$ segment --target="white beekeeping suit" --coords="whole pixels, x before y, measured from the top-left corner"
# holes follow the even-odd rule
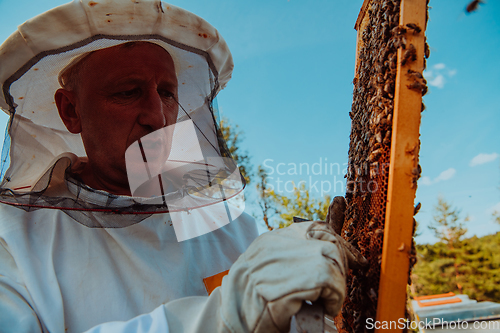
[[[226,43],[213,27],[197,16],[172,5],[152,0],[117,0],[83,1],[76,0],[28,20],[0,46],[0,80],[3,92],[0,107],[10,115],[7,146],[3,153],[0,216],[0,332],[251,332],[288,332],[291,318],[305,300],[323,299],[327,313],[333,315],[338,312],[345,296],[345,277],[349,252],[339,245],[337,235],[325,224],[305,223],[264,235],[253,242],[257,235],[254,220],[242,211],[240,196],[244,182],[222,139],[213,105],[214,98],[230,79],[233,63]],[[60,76],[94,52],[130,42],[151,43],[165,49],[173,60],[178,87],[176,123],[149,134],[130,146],[125,154],[131,195],[118,195],[87,186],[78,175],[78,171],[88,160],[81,135],[69,131],[59,116],[53,93],[64,84]],[[158,146],[147,142],[167,142],[165,156],[158,165],[151,162]]]

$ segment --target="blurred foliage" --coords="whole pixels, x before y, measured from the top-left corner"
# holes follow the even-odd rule
[[[429,228],[434,232],[436,238],[452,247],[456,244],[458,244],[467,231],[464,224],[470,220],[467,216],[462,220],[460,217],[460,210],[454,208],[440,196],[438,202],[434,207],[434,213],[433,217],[434,221],[430,224]]]
[[[492,215],[495,222],[499,224],[500,224],[500,211],[494,211]]]
[[[258,183],[256,185],[258,196],[258,203],[262,212],[262,218],[268,230],[272,230],[277,227],[282,228],[291,224],[294,216],[310,220],[325,220],[331,199],[329,195],[321,199],[311,197],[303,182],[300,187],[294,186],[293,192],[287,196],[276,193],[268,184],[266,171],[259,165],[257,172]],[[248,184],[253,180],[252,167],[248,152],[241,149],[241,143],[243,138],[243,134],[238,125],[231,123],[226,117],[222,117],[219,124],[222,135],[226,142],[229,151],[239,167],[240,171]]]
[[[316,220],[325,221],[329,206],[331,201],[331,197],[327,195],[320,199],[312,197],[306,187],[303,181],[299,187],[294,185],[293,192],[288,195],[282,195],[277,193],[268,186],[267,181],[267,175],[263,168],[259,165],[258,170],[259,183],[257,185],[257,189],[259,197],[259,204],[261,208],[264,222],[270,231],[277,227],[282,228],[286,227],[293,222],[293,217],[299,217],[308,220],[314,221]]]
[[[418,296],[446,293],[451,291],[458,293],[467,294],[470,298],[480,301],[500,301],[500,233],[479,238],[475,236],[467,239],[462,239],[467,230],[465,224],[469,218],[460,218],[460,210],[454,208],[442,198],[438,198],[438,204],[434,207],[434,221],[429,227],[440,241],[431,245],[417,245],[417,263],[413,269],[412,276],[413,283],[412,288]]]
[[[329,206],[331,201],[331,197],[327,195],[323,198],[320,199],[311,197],[309,191],[307,191],[304,183],[299,187],[294,186],[294,190],[289,196],[285,196],[278,194],[273,191],[270,193],[275,205],[278,216],[275,223],[281,228],[285,227],[291,224],[294,216],[313,221],[317,220],[321,221],[325,221]]]
[[[247,151],[241,149],[241,141],[243,138],[243,132],[238,125],[231,123],[228,118],[222,117],[219,124],[224,140],[226,141],[227,147],[233,158],[236,162],[247,184],[251,183],[252,177],[252,169],[253,167],[250,161],[250,157]]]
[[[480,301],[491,301],[500,302],[500,233],[479,238],[475,236],[460,242],[452,249],[442,241],[432,245],[417,245],[417,251],[418,261],[413,270],[412,278],[415,290],[418,295],[428,295],[452,292],[467,294],[470,298]],[[461,292],[457,286],[461,285]]]

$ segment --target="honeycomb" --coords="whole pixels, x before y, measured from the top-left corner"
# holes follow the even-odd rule
[[[400,0],[373,0],[368,3],[361,25],[358,29],[358,43],[356,73],[354,83],[353,102],[350,117],[352,121],[348,159],[346,202],[347,206],[344,226],[340,235],[356,246],[369,262],[369,266],[365,270],[349,271],[347,297],[341,313],[336,319],[337,329],[341,332],[368,332],[365,323],[368,318],[375,318],[377,309],[378,288],[379,284],[388,186],[395,85],[397,70],[397,56],[398,48],[404,49],[402,62],[410,61],[416,56],[413,45],[407,45],[405,36],[407,32],[419,33],[420,28],[415,26],[400,27]],[[410,271],[416,260],[414,242],[410,254]],[[412,186],[415,186],[420,172],[417,173]],[[428,48],[426,43],[425,54],[428,57]],[[423,85],[426,91],[425,81],[422,77]]]

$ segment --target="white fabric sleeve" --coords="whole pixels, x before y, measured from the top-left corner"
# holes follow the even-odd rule
[[[150,313],[138,316],[126,322],[110,322],[98,325],[84,333],[164,333],[225,332],[230,332],[225,326],[219,314],[220,310],[220,288],[216,288],[210,296],[185,297],[165,304],[158,307]]]
[[[20,278],[18,269],[13,258],[0,239],[0,326],[0,330],[5,333],[34,332],[43,332],[40,322],[34,310],[31,306],[31,298],[26,288],[22,283]]]
[[[147,314],[143,314],[125,322],[122,321],[110,322],[98,325],[85,332],[86,333],[107,333],[111,332],[116,333],[170,333],[164,309],[164,305],[161,305],[151,312]]]

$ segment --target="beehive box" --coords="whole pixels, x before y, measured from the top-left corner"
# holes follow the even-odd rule
[[[407,317],[406,308],[406,291],[411,269],[415,262],[414,231],[414,198],[420,171],[418,162],[420,114],[423,109],[422,97],[427,91],[426,83],[422,76],[428,51],[425,36],[428,0],[364,0],[355,28],[358,32],[357,52],[352,109],[350,115],[352,121],[347,178],[347,202],[346,221],[342,230],[342,237],[354,244],[369,261],[369,267],[363,270],[349,272],[347,296],[341,315],[336,318],[337,328],[340,332],[369,332],[373,330],[367,328],[367,321],[392,321]]]

